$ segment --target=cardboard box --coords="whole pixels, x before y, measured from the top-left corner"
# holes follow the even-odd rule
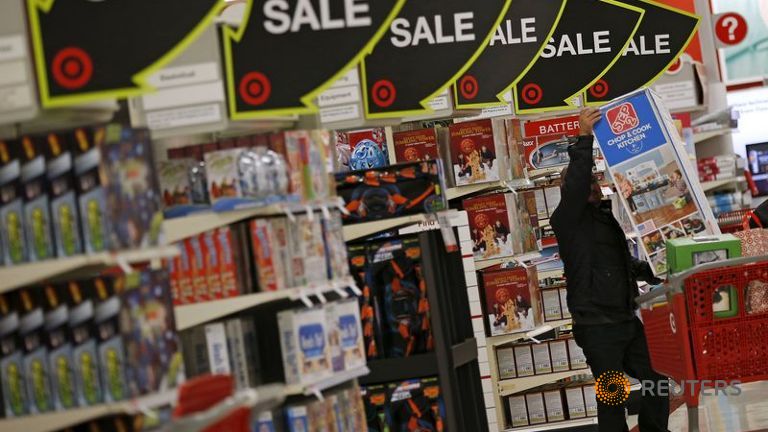
[[[104,402],[112,402],[122,400],[129,397],[126,376],[126,348],[120,332],[120,320],[121,302],[118,292],[123,288],[124,282],[121,278],[108,277],[94,279],[92,288],[95,304],[95,323],[97,327],[98,342],[98,362],[102,384],[104,389]]]
[[[291,249],[290,244],[291,240],[291,236],[288,217],[274,217],[266,220],[271,226],[274,241],[273,248],[274,253],[277,260],[282,263],[282,276],[286,288],[292,288],[296,286],[293,277]]]
[[[515,333],[531,330],[541,323],[540,312],[536,291],[538,280],[526,267],[516,267],[509,269],[490,270],[479,272],[486,317],[486,326],[491,336]]]
[[[28,250],[25,238],[25,219],[23,215],[23,191],[21,187],[21,143],[17,141],[0,141],[0,220],[4,221],[3,226],[0,230],[0,264],[11,265],[27,262],[28,256]]]
[[[560,302],[563,318],[564,319],[568,319],[572,317],[572,316],[568,307],[567,300],[567,288],[561,287],[559,290]]]
[[[585,407],[587,417],[596,417],[598,413],[598,403],[596,397],[596,391],[594,382],[589,384],[585,384],[582,388],[585,402]]]
[[[666,245],[667,249],[667,262],[670,273],[677,273],[695,266],[701,264],[734,258],[741,257],[741,240],[730,234],[722,234],[703,237],[681,238],[668,240]]]
[[[450,157],[455,185],[458,186],[503,180],[508,179],[508,154],[506,142],[506,128],[503,119],[484,119],[480,120],[458,123],[449,126],[450,138]]]
[[[2,405],[4,417],[9,418],[22,416],[29,413],[29,402],[23,372],[23,359],[22,342],[18,335],[19,323],[18,295],[5,293],[0,295],[0,349],[0,385],[2,389]]]
[[[257,375],[257,366],[259,358],[256,352],[256,335],[253,321],[245,318],[235,318],[226,321],[225,326],[229,358],[232,368],[231,372],[235,380],[236,385],[238,389],[245,389],[250,388],[260,381]]]
[[[538,344],[532,344],[533,357],[534,361],[535,375],[552,373],[552,362],[550,356],[549,342],[543,342]]]
[[[212,374],[226,374],[228,375],[232,373],[232,363],[230,359],[227,341],[227,333],[225,323],[219,322],[205,325],[205,334],[208,353],[209,369]]]
[[[259,291],[263,292],[280,290],[285,288],[285,282],[282,277],[284,273],[283,268],[284,263],[280,262],[281,255],[276,252],[276,240],[270,222],[264,219],[253,219],[249,223],[251,245],[256,273],[258,277],[258,283]]]
[[[336,329],[339,339],[339,343],[344,369],[349,370],[356,369],[365,366],[366,362],[365,351],[363,340],[359,306],[357,299],[346,299],[331,303],[326,306],[326,312],[331,318],[332,322]]]
[[[75,387],[77,392],[77,405],[82,407],[102,403],[104,395],[104,383],[102,382],[98,365],[97,337],[97,329],[95,323],[95,296],[86,292],[82,288],[91,288],[90,282],[84,285],[75,281],[69,281],[66,288],[66,299],[69,309],[69,334],[72,345],[72,353],[75,365],[74,372]]]
[[[565,387],[565,396],[568,409],[568,413],[569,419],[577,419],[586,417],[586,409],[582,389],[580,385]]]
[[[45,285],[43,296],[45,316],[46,343],[49,354],[48,363],[49,370],[54,372],[51,376],[51,389],[56,410],[68,409],[77,406],[76,386],[74,374],[75,367],[68,326],[69,318],[69,309],[63,297],[63,286]]]
[[[22,375],[26,382],[27,396],[29,403],[29,413],[33,415],[54,410],[53,397],[51,386],[51,373],[49,365],[49,355],[48,348],[44,343],[46,333],[42,303],[39,291],[26,287],[19,292],[21,308],[19,335],[21,339],[23,350],[23,363]]]
[[[439,158],[438,138],[436,129],[433,128],[421,129],[397,132],[393,133],[395,158],[398,163],[420,161]]]
[[[532,425],[547,423],[547,419],[543,393],[539,392],[535,392],[533,393],[529,393],[525,395],[526,402],[528,413],[529,423]]]
[[[572,370],[589,368],[586,362],[586,358],[582,350],[573,338],[567,338],[568,349],[569,359],[570,365]]]
[[[199,236],[193,236],[185,240],[190,267],[190,276],[192,284],[192,288],[193,294],[191,302],[195,303],[208,301],[209,297],[208,281],[205,269],[206,264]]]
[[[510,412],[510,422],[512,427],[529,426],[529,421],[525,395],[517,395],[515,396],[510,396],[507,400]]]
[[[552,362],[552,372],[562,372],[570,370],[570,360],[569,360],[567,344],[566,340],[554,340],[549,342],[550,353]]]
[[[284,367],[286,384],[310,384],[332,376],[331,362],[329,348],[326,316],[324,308],[314,308],[299,310],[286,310],[278,314],[278,324],[281,342],[281,351]]]
[[[558,289],[541,289],[541,295],[545,321],[555,321],[563,319],[560,296]]]
[[[48,179],[52,222],[56,256],[61,257],[73,256],[82,253],[83,248],[79,214],[75,189],[74,164],[74,134],[58,135],[51,134],[48,138],[47,159],[47,175]]]
[[[209,231],[199,235],[199,241],[202,248],[204,267],[204,272],[206,279],[206,283],[208,291],[207,296],[210,300],[221,299],[224,297],[221,276],[220,253],[220,249],[217,244],[216,231]]]
[[[511,379],[517,376],[515,360],[514,348],[509,347],[507,348],[498,348],[496,351],[498,370],[500,380]]]
[[[311,431],[310,427],[308,407],[305,405],[290,405],[285,408],[285,417],[287,425],[287,430],[290,432],[304,432]]]
[[[110,232],[110,221],[107,215],[107,204],[106,189],[100,176],[101,154],[106,134],[105,128],[86,129],[82,128],[75,131],[76,150],[74,163],[76,180],[76,189],[79,207],[80,223],[83,234],[84,250],[88,253],[100,252],[109,249]]]
[[[514,347],[515,361],[517,368],[517,376],[520,377],[531,376],[535,374],[535,369],[531,346],[529,345],[518,345]]]
[[[566,415],[562,389],[558,387],[543,392],[546,410],[547,422],[554,422],[566,420]]]
[[[531,218],[525,205],[518,205],[518,199],[511,193],[487,195],[463,200],[463,207],[468,213],[469,224],[473,245],[473,251],[476,260],[485,260],[492,259],[520,254],[538,249],[535,234],[530,222]]]

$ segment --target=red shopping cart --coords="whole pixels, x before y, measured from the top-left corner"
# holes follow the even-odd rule
[[[745,221],[753,211],[753,209],[744,209],[720,213],[717,217],[717,222],[722,233],[731,233],[743,230],[744,223]]]
[[[640,305],[653,368],[658,372],[686,385],[682,386],[684,399],[688,408],[689,431],[698,431],[698,405],[702,384],[709,383],[707,387],[725,384],[744,383],[768,379],[768,305],[768,256],[740,258],[702,265],[671,276],[664,286],[641,296],[637,300]],[[727,296],[727,308],[723,307],[723,296]]]

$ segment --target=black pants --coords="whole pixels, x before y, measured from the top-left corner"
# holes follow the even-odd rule
[[[605,372],[609,371],[624,372],[630,376],[641,381],[666,381],[667,379],[651,369],[649,354],[642,323],[637,319],[617,324],[580,326],[574,325],[573,331],[576,342],[582,348],[595,379]],[[642,398],[639,416],[639,432],[667,432],[669,412],[669,396],[654,396],[646,393]],[[612,406],[598,401],[598,420],[600,432],[617,432],[628,431],[625,416],[624,405]]]

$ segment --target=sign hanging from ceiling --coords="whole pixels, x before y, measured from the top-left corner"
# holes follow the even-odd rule
[[[250,1],[246,23],[238,29],[224,28],[223,38],[230,117],[234,119],[244,119],[278,115],[311,113],[317,110],[312,100],[334,82],[347,69],[360,61],[365,52],[369,52],[386,31],[406,0],[297,0],[289,2],[284,0]]]
[[[165,0],[161,2],[152,0],[112,1],[27,0],[30,28],[34,48],[39,90],[42,105],[46,107],[58,107],[105,99],[133,96],[150,90],[145,79],[181,52],[208,26],[224,5],[224,0]]]
[[[514,84],[514,94],[515,112],[519,114],[552,111],[571,108],[571,99],[589,87],[615,63],[621,57],[639,26],[644,12],[642,9],[613,0],[567,0],[564,10],[553,35],[527,73]]]
[[[382,39],[362,62],[366,118],[400,117],[431,112],[426,104],[462,75],[488,44],[493,33],[500,23],[510,4],[510,0],[487,0],[475,2],[459,0],[425,1],[411,0],[406,3]]]
[[[539,55],[552,34],[563,10],[566,0],[514,0],[500,24],[491,38],[489,44],[472,65],[454,84],[454,94],[457,108],[480,108],[498,106],[507,104],[503,96]]]
[[[645,12],[639,28],[630,41],[621,58],[584,93],[588,104],[596,104],[606,102],[648,85],[663,75],[666,70],[677,61],[695,35],[699,20],[697,16],[653,1],[641,0],[621,0],[626,4],[643,9]]]

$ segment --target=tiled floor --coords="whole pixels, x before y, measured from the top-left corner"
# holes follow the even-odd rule
[[[704,396],[700,399],[699,410],[699,432],[768,432],[768,380],[763,382],[751,383],[742,385],[742,394],[735,396]],[[671,432],[689,432],[686,406],[683,404],[671,414],[669,428]],[[637,420],[636,416],[630,416],[629,425],[633,432],[637,432]]]

